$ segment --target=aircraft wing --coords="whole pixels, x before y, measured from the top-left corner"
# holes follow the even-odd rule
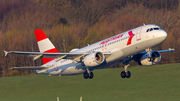
[[[10,69],[13,70],[38,70],[47,69],[49,67],[43,67],[37,66],[33,66],[31,67],[14,67]]]
[[[176,49],[172,49],[170,48],[166,50],[162,50],[156,51],[160,53],[165,52],[171,52],[175,50]],[[143,51],[145,52],[137,53],[140,54],[145,54],[147,52]],[[154,50],[153,49],[153,51],[154,51]]]
[[[7,52],[9,51],[4,51],[5,53],[5,57],[7,54],[11,54],[26,55],[32,57],[36,57],[36,56],[48,58],[57,58],[63,56],[67,55],[66,56],[66,59],[70,59],[78,56],[83,54],[85,53],[47,53],[35,52],[31,52],[17,51],[11,51]]]
[[[49,53],[35,52],[30,52],[16,51],[3,51],[5,52],[5,56],[8,54],[15,54],[22,55],[26,55],[30,57],[34,57],[34,61],[35,60],[41,57],[50,58],[56,58],[56,61],[59,61],[61,59],[70,59],[74,61],[78,61],[76,62],[80,61],[80,58],[86,55],[91,54],[89,53],[80,52],[72,53]],[[103,52],[103,54],[107,57],[112,53],[109,52]]]
[[[170,49],[166,50],[161,50],[157,51],[160,53],[162,52],[166,52],[170,51],[171,52],[175,50],[175,49],[168,48]]]

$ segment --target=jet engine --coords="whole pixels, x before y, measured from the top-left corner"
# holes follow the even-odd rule
[[[97,66],[101,64],[105,61],[105,57],[104,54],[103,54],[100,52],[95,52],[90,54],[86,56],[85,56],[83,64],[88,67],[92,67]]]
[[[159,52],[155,51],[151,51],[151,55],[150,58],[148,53],[146,53],[143,55],[142,56],[139,61],[138,60],[139,65],[148,66],[154,65],[158,63],[161,59],[161,56]]]

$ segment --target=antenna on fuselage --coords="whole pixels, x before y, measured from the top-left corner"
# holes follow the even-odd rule
[[[145,26],[145,23],[142,24]]]

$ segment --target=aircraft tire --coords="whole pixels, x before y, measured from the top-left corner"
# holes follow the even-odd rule
[[[90,79],[92,79],[94,76],[93,72],[91,72],[89,78]]]
[[[126,75],[125,71],[122,71],[121,73],[121,77],[124,78],[126,77]]]
[[[126,75],[127,78],[130,78],[131,76],[131,74],[129,70]]]
[[[89,77],[89,75],[86,71],[83,75],[84,79],[88,79]]]

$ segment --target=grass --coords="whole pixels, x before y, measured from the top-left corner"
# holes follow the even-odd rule
[[[56,76],[34,75],[21,76],[9,77],[0,78],[0,101],[57,101],[55,97],[59,97],[60,101],[78,101],[82,95],[84,101],[180,101],[180,64],[167,64],[165,65],[156,65],[148,67],[146,66],[138,66],[127,68],[132,74],[130,79],[122,79],[120,76],[121,71],[123,70],[122,68],[98,70],[94,71],[94,77],[92,80],[88,79],[84,79],[82,75],[72,76],[64,76],[60,77]]]

